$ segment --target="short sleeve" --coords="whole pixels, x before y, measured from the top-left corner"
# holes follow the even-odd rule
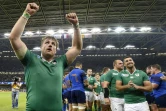
[[[149,81],[149,78],[146,73],[142,71],[143,75],[143,81]]]
[[[60,58],[61,61],[63,65],[64,69],[68,67],[67,59],[66,55],[62,55]]]
[[[82,77],[84,81],[85,79],[86,81],[87,77],[84,71],[82,71]]]
[[[159,73],[161,74],[153,75],[152,79],[152,83],[154,83],[160,85],[161,79],[159,78],[163,76],[163,74]]]
[[[110,70],[104,77],[104,81],[111,82],[112,74]]]
[[[31,51],[27,50],[27,51],[24,57],[21,61],[21,63],[25,66],[27,66],[31,61],[34,55]]]
[[[122,73],[119,73],[117,77],[116,76],[116,80],[122,81]]]
[[[93,77],[94,84],[97,83],[96,79]]]

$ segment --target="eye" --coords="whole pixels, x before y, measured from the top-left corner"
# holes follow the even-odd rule
[[[55,46],[55,43],[54,42],[51,44]]]
[[[48,44],[49,42],[50,41],[46,41],[45,44]]]

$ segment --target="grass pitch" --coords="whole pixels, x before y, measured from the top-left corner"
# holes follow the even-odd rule
[[[0,92],[0,111],[25,111],[26,99],[26,93],[24,92],[20,92],[19,94],[18,109],[12,109],[12,98],[11,100],[12,96],[11,98],[11,92]],[[94,107],[93,110],[91,111],[94,111]]]
[[[11,92],[0,92],[0,111],[25,111],[26,99],[26,93],[22,92],[19,93],[19,96],[18,109],[12,109],[12,105]]]

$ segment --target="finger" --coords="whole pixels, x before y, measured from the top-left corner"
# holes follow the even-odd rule
[[[74,13],[71,13],[71,17],[73,18],[74,17]]]
[[[76,18],[76,13],[73,13],[74,18]]]
[[[70,13],[66,15],[68,16],[66,17],[70,18],[71,17],[71,13]]]
[[[68,18],[69,21],[72,21],[74,19],[72,18]]]
[[[38,7],[36,3],[31,3],[30,5],[31,9],[37,9],[37,7]]]

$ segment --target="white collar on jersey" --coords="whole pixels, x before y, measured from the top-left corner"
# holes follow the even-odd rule
[[[42,53],[41,55],[41,58],[43,62],[46,62],[50,64],[51,63],[56,64],[56,60],[55,62],[53,58],[51,61],[48,61],[42,57]]]
[[[126,69],[127,72],[132,75],[135,73],[136,69],[136,67],[133,73],[131,73]]]

